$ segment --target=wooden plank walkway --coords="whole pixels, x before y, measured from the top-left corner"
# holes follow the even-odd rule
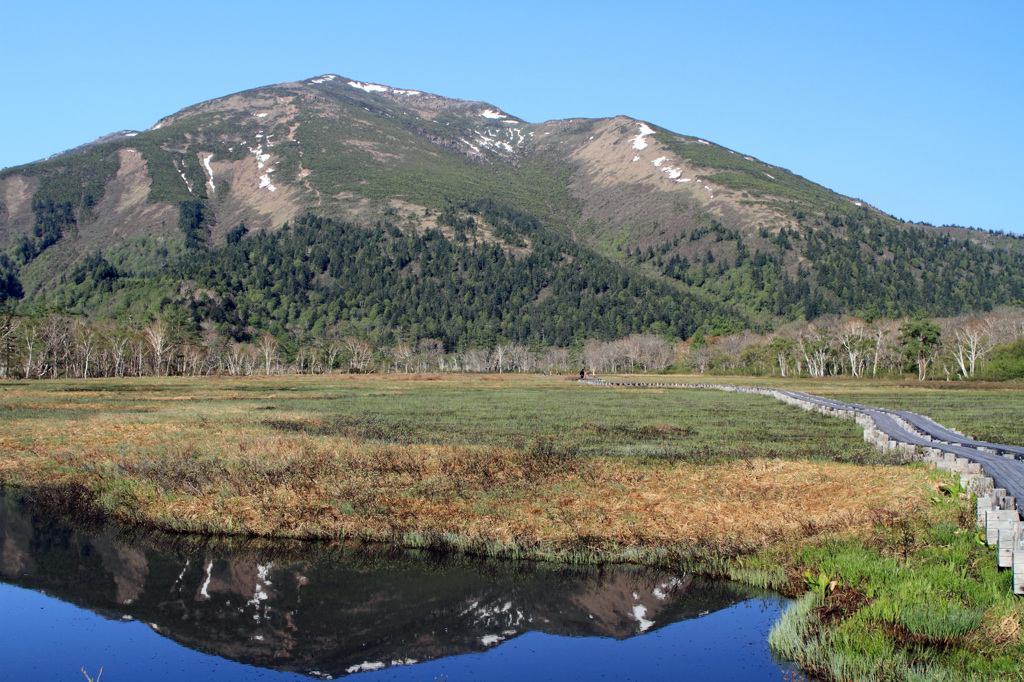
[[[922,460],[959,475],[963,486],[978,496],[977,517],[979,527],[985,527],[988,544],[998,546],[999,566],[1013,569],[1014,593],[1024,594],[1024,526],[1017,508],[1017,500],[1024,500],[1024,447],[980,441],[943,426],[926,417],[907,411],[886,409],[844,402],[796,391],[723,384],[647,382],[611,382],[584,378],[581,383],[599,386],[644,387],[708,389],[764,395],[823,415],[856,420],[865,429],[864,438],[884,451],[900,449],[908,460]]]

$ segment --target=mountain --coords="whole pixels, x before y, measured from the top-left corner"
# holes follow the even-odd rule
[[[144,318],[177,304],[201,322],[226,326],[237,339],[261,330],[301,333],[334,325],[396,328],[406,337],[445,335],[445,345],[492,342],[496,338],[563,345],[586,336],[609,338],[647,330],[677,335],[770,327],[779,321],[833,313],[946,315],[1024,302],[1024,252],[1017,238],[983,231],[909,224],[740,152],[625,116],[528,123],[496,106],[327,75],[238,93],[183,109],[142,132],[122,131],[40,162],[0,171],[0,298],[78,311],[94,317]],[[484,296],[487,311],[473,304]]]

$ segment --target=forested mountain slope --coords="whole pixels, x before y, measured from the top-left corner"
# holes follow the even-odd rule
[[[240,93],[186,108],[143,132],[124,131],[40,162],[0,172],[0,297],[24,312],[40,306],[140,322],[172,307],[239,340],[264,331],[302,335],[329,326],[382,331],[407,340],[442,338],[449,347],[506,340],[562,345],[583,337],[612,338],[648,330],[677,336],[770,328],[779,321],[837,313],[896,316],[911,313],[946,315],[1024,301],[1024,252],[1018,239],[983,231],[911,225],[747,155],[627,117],[526,123],[488,103],[462,101],[329,75]]]

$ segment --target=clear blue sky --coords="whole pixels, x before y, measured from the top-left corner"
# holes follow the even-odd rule
[[[624,114],[748,153],[904,219],[1024,232],[1020,207],[1024,172],[1024,1],[832,2],[738,1],[592,2],[340,1],[293,2],[186,0],[166,3],[35,1],[6,3],[0,45],[0,167],[20,165],[121,129],[144,129],[185,106],[245,89],[328,73],[463,99],[484,100],[528,121]]]

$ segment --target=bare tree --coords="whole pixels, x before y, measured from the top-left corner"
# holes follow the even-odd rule
[[[586,341],[582,350],[582,358],[584,366],[594,372],[617,372],[616,360],[611,344],[594,339],[590,339]]]
[[[116,377],[122,377],[125,375],[127,359],[127,354],[131,337],[127,330],[115,328],[109,331],[106,336],[107,340],[107,344],[111,352],[112,374]]]
[[[901,354],[895,349],[894,345],[899,326],[897,321],[882,319],[874,321],[870,327],[871,351],[873,355],[872,364],[872,378],[876,377],[880,362],[891,371],[897,369],[896,364],[899,364],[900,374],[902,371]]]
[[[424,338],[418,342],[416,352],[416,364],[420,372],[434,371],[440,369],[444,355],[444,348],[443,344],[440,340]]]
[[[250,344],[245,344],[245,354],[243,358],[243,375],[250,376],[256,374],[260,363],[260,352],[256,345]]]
[[[324,349],[325,362],[328,374],[333,374],[335,365],[340,354],[344,347],[337,339],[331,338],[327,343]]]
[[[828,367],[828,361],[832,351],[829,337],[814,329],[809,329],[798,333],[796,341],[799,350],[807,366],[809,374],[813,377],[825,377]]]
[[[691,347],[686,358],[686,365],[692,369],[703,375],[707,371],[714,356],[714,349],[710,346],[704,346],[697,348]]]
[[[484,372],[488,370],[488,363],[489,355],[486,351],[479,349],[471,349],[461,352],[462,364],[466,371],[473,372]]]
[[[142,336],[131,338],[129,344],[130,350],[131,366],[127,373],[133,376],[142,376],[145,372],[146,349],[147,343]]]
[[[947,321],[943,326],[942,339],[947,351],[953,358],[957,365],[961,377],[972,378],[975,374],[977,366],[991,351],[995,346],[993,330],[993,324],[990,320],[976,319]]]
[[[637,334],[627,338],[628,343],[625,348],[627,353],[631,355],[630,361],[640,365],[643,371],[658,371],[668,366],[674,358],[674,352],[671,344],[654,335],[643,335]]]
[[[229,344],[225,357],[226,364],[229,374],[233,376],[238,376],[244,374],[246,351],[246,345],[238,342]]]
[[[392,356],[394,360],[396,371],[400,368],[407,374],[411,367],[414,354],[414,350],[409,344],[402,342],[397,345],[392,351]]]
[[[89,366],[96,349],[96,333],[93,327],[81,320],[76,320],[73,326],[72,331],[73,354],[71,360],[74,374],[78,377],[85,378],[89,377]]]
[[[300,346],[297,351],[294,366],[296,373],[301,374],[305,373],[311,364],[310,359],[310,350],[304,346]]]
[[[35,352],[39,349],[41,341],[40,337],[41,333],[40,327],[35,321],[31,321],[21,326],[21,335],[22,347],[26,350],[23,358],[24,376],[27,380],[32,377],[34,368]]]
[[[43,332],[47,370],[49,371],[51,378],[56,378],[61,371],[67,376],[69,368],[69,359],[71,352],[72,322],[70,318],[62,315],[49,315],[46,320]]]
[[[491,354],[491,367],[502,373],[507,366],[509,361],[509,357],[511,350],[511,344],[497,344]]]
[[[855,377],[862,376],[861,367],[864,355],[868,350],[865,343],[867,330],[863,321],[855,318],[846,321],[839,326],[836,332],[835,338],[846,357],[851,375]]]
[[[360,372],[365,372],[369,367],[373,359],[373,348],[368,341],[354,337],[347,337],[344,341],[345,348],[349,353],[349,362],[350,370]]]
[[[168,326],[162,318],[158,318],[145,327],[144,332],[146,340],[152,350],[155,364],[155,369],[154,374],[159,375],[166,373],[164,369],[166,357],[170,349]]]
[[[277,339],[269,333],[265,333],[259,338],[258,350],[263,360],[265,375],[271,375],[272,367],[278,361],[279,345]]]
[[[314,345],[309,352],[309,365],[311,373],[316,374],[323,374],[325,371],[324,358],[322,349]]]
[[[532,363],[532,356],[526,347],[519,344],[512,344],[510,348],[509,359],[511,369],[520,372],[528,371]]]
[[[568,349],[564,348],[547,348],[544,352],[540,361],[540,367],[546,370],[561,373],[567,372],[570,366],[570,362]]]
[[[199,376],[207,374],[212,369],[211,360],[211,353],[207,347],[199,344],[189,343],[183,346],[182,350],[181,367],[183,375],[190,376]]]

